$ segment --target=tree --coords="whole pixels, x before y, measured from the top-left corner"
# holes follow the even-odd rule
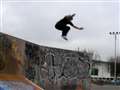
[[[88,50],[84,49],[83,52],[84,53],[86,53],[89,57],[91,60],[96,60],[100,61],[101,59],[101,57],[98,52],[97,54],[96,52],[92,50]]]
[[[114,71],[115,59],[114,57],[110,57],[109,59],[110,65],[110,70],[111,76],[114,76]],[[120,78],[120,56],[117,56],[116,59],[116,76],[118,77],[119,76]]]

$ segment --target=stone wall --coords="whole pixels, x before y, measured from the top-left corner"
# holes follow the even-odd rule
[[[61,49],[48,47],[42,46],[40,46],[36,44],[12,37],[8,35],[0,33],[0,62],[2,62],[0,65],[0,75],[1,73],[14,74],[20,74],[24,75],[30,80],[37,84],[46,90],[90,90],[90,86],[89,69],[89,57],[85,54],[81,52],[79,52],[68,50]]]

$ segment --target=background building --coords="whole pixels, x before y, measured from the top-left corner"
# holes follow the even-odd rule
[[[111,62],[100,61],[94,60],[93,59],[92,64],[91,76],[93,80],[113,80],[114,78],[113,73],[114,73],[113,69],[114,70],[112,65]],[[120,79],[120,76],[118,76],[117,79]],[[118,73],[120,73],[119,71]],[[119,65],[119,62],[118,63]],[[118,69],[119,69],[119,68],[118,67]]]

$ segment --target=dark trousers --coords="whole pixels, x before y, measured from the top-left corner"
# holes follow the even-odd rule
[[[61,31],[62,31],[62,36],[67,36],[68,32],[69,32],[70,28],[69,26],[58,25],[54,26],[57,27],[55,28]]]
[[[63,28],[65,29],[62,30],[62,36],[67,36],[68,32],[69,32],[70,28],[71,27],[67,26]]]

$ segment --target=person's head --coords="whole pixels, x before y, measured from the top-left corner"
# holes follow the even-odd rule
[[[72,19],[73,21],[73,17],[77,14],[73,13],[75,14],[65,16],[65,18],[66,18],[71,21]]]
[[[76,14],[74,13],[70,16],[74,17]]]

